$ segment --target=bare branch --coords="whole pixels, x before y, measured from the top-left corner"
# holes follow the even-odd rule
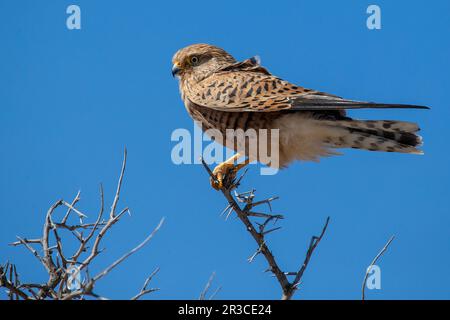
[[[44,264],[43,258],[39,255],[37,251],[30,245],[28,244],[30,243],[23,239],[22,239],[18,236],[16,236],[19,241],[18,242],[26,247],[40,262]]]
[[[59,200],[53,204],[47,212],[43,230],[42,243],[42,247],[44,255],[43,259],[45,268],[47,269],[49,273],[54,273],[56,269],[51,253],[50,249],[49,240],[49,234],[51,229],[54,228],[51,217],[55,209],[62,204],[63,204],[63,200]]]
[[[122,262],[130,256],[139,250],[144,246],[153,238],[156,233],[161,227],[164,222],[164,218],[162,218],[157,226],[151,233],[148,237],[137,246],[124,255],[108,267],[103,271],[94,277],[92,280],[94,282],[100,279],[106,275],[113,269]]]
[[[99,246],[102,239],[107,232],[122,216],[125,212],[127,212],[128,208],[125,209],[127,210],[124,210],[118,215],[111,217],[100,231],[95,240],[92,248],[91,253],[81,264],[81,269],[85,268],[101,251],[99,250]]]
[[[41,244],[41,239],[27,239],[25,238],[20,240],[9,244],[11,246],[15,246],[27,244]]]
[[[56,241],[57,249],[58,253],[62,263],[63,268],[66,269],[67,267],[67,260],[63,252],[62,243],[61,237],[59,235],[55,226],[53,229],[53,233]]]
[[[65,225],[68,219],[72,209],[70,209],[76,205],[76,204],[80,199],[80,195],[81,191],[78,191],[77,195],[76,196],[72,202],[65,215],[61,222],[61,224]]]
[[[5,287],[9,292],[10,297],[11,299],[13,294],[14,294],[22,298],[23,299],[28,300],[30,299],[27,294],[18,288],[18,283],[13,283],[12,278],[11,277],[8,281],[7,274],[9,270],[9,272],[11,276],[12,277],[13,273],[10,271],[14,270],[14,273],[17,277],[17,273],[15,269],[16,268],[11,265],[7,265],[6,267],[0,266],[0,287]]]
[[[138,294],[131,298],[131,300],[137,300],[141,298],[143,296],[149,293],[154,292],[160,290],[157,288],[151,288],[149,289],[147,288],[150,282],[157,273],[158,273],[160,269],[159,267],[155,269],[145,281],[143,286],[141,290]]]
[[[392,241],[393,241],[395,237],[393,234],[383,248],[381,250],[376,256],[371,263],[367,269],[365,274],[362,286],[362,300],[365,300],[365,290],[366,284],[369,274],[369,273],[378,260],[388,248]]]
[[[299,285],[303,275],[308,265],[312,255],[317,246],[323,237],[325,233],[329,223],[331,217],[327,217],[326,222],[319,237],[313,236],[311,240],[310,245],[307,251],[305,259],[300,269],[297,273],[291,287],[284,293],[283,300],[290,300],[293,295],[298,288],[298,284]]]
[[[80,256],[85,250],[86,244],[90,241],[97,229],[99,225],[105,225],[101,223],[100,223],[104,210],[104,196],[103,187],[100,183],[100,209],[97,218],[96,222],[93,225],[93,227],[87,238],[83,239],[80,241],[80,245],[76,253],[72,256],[71,260],[77,262]]]
[[[213,272],[207,282],[199,297],[199,300],[205,300],[208,292],[211,286],[216,274]],[[221,289],[221,287],[218,287],[211,295],[209,299],[210,301]]]
[[[215,291],[210,295],[209,300],[213,300],[218,293],[222,288],[220,285],[219,287],[217,287]]]
[[[313,253],[326,231],[329,220],[328,218],[320,236],[312,238],[304,263],[298,272],[294,273],[296,277],[292,283],[287,278],[288,274],[282,271],[267,244],[265,236],[280,229],[280,227],[273,228],[267,231],[266,228],[270,222],[275,222],[279,219],[283,219],[283,215],[278,215],[255,212],[252,211],[253,208],[262,204],[268,204],[270,211],[272,211],[271,202],[279,198],[273,197],[260,201],[254,202],[255,194],[255,190],[242,193],[234,192],[234,197],[232,191],[237,189],[243,176],[236,180],[233,176],[225,176],[221,191],[228,203],[228,205],[222,214],[228,211],[227,217],[234,211],[247,230],[256,242],[258,246],[257,250],[247,261],[252,262],[257,255],[262,254],[269,265],[268,271],[272,272],[276,278],[282,290],[282,299],[291,299],[306,268]],[[201,159],[202,163],[210,177],[214,181],[215,177],[211,170],[203,159]],[[258,230],[250,219],[250,217],[259,218],[265,218],[264,223],[257,223]],[[238,203],[244,203],[243,208]]]
[[[74,207],[70,204],[63,200],[61,200],[63,205],[67,207],[68,208],[68,212],[70,212],[69,210],[73,211],[74,212],[79,216],[81,222],[82,217],[83,218],[87,218],[87,215],[86,215]]]
[[[124,151],[124,155],[121,172],[119,177],[119,181],[118,181],[116,193],[111,207],[110,216],[111,220],[114,217],[117,204],[118,203],[121,190],[122,183],[125,171],[126,166],[127,154],[127,150],[125,147]]]
[[[104,199],[103,188],[100,184],[100,207],[95,223],[84,223],[82,219],[88,217],[74,206],[80,201],[80,191],[70,204],[62,199],[54,203],[47,211],[42,231],[42,237],[38,239],[29,239],[17,237],[18,241],[11,243],[12,246],[23,246],[31,252],[46,269],[48,276],[47,282],[41,284],[31,283],[20,284],[19,275],[15,266],[8,263],[5,268],[0,266],[0,287],[6,288],[9,299],[31,299],[35,300],[52,299],[68,300],[75,299],[85,299],[85,297],[92,297],[98,299],[107,299],[93,291],[96,283],[118,265],[149,242],[162,225],[164,218],[153,231],[143,242],[116,261],[94,278],[90,278],[88,270],[95,257],[103,251],[99,249],[100,242],[113,225],[119,221],[123,215],[129,211],[128,206],[116,214],[116,209],[119,200],[126,163],[126,148],[123,162],[115,195],[110,214],[107,220],[103,220],[104,206]],[[68,230],[75,238],[71,238],[72,242],[76,241],[75,251],[71,256],[64,254],[64,248],[73,246],[73,244],[67,245],[61,230]],[[154,288],[147,288],[150,281],[156,274],[157,269],[145,282],[141,292],[134,298],[137,299],[146,294],[158,290]],[[55,215],[56,209],[61,206],[65,206],[68,210],[59,222]],[[81,276],[81,272],[87,275],[86,280],[79,283],[77,279],[73,286],[74,275],[71,268],[77,268],[75,273]],[[80,219],[80,224],[69,223],[70,213],[76,213]],[[78,261],[89,248],[87,256],[83,256],[83,262]]]

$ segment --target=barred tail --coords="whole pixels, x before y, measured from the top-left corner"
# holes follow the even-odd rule
[[[350,148],[363,149],[371,151],[397,152],[401,153],[424,154],[419,148],[422,144],[422,138],[416,133],[420,130],[417,124],[409,122],[381,120],[376,121],[346,120],[340,120],[338,121],[323,121],[331,126],[345,129],[344,133],[332,138],[330,142],[331,146],[337,148]]]

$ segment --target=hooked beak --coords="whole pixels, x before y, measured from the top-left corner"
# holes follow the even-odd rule
[[[172,71],[171,69],[172,75],[173,77],[177,76],[181,69],[178,63],[175,63],[172,67]]]

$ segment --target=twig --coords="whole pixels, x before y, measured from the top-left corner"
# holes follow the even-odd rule
[[[367,269],[365,274],[362,286],[362,300],[365,300],[365,289],[367,280],[370,272],[372,268],[378,260],[388,248],[392,241],[393,241],[395,237],[393,234],[383,248],[381,250],[376,256],[371,263]]]
[[[109,219],[108,221],[100,231],[95,240],[92,248],[91,253],[81,264],[80,269],[84,269],[101,251],[99,250],[99,246],[102,239],[107,232],[122,216],[126,211],[127,213],[128,208],[125,208],[121,213]]]
[[[15,246],[27,244],[39,244],[41,243],[41,239],[27,239],[25,238],[15,242],[8,244],[11,246]]]
[[[210,295],[209,300],[213,300],[215,296],[219,293],[222,288],[220,285],[219,287],[217,287],[215,291]]]
[[[100,183],[100,209],[97,218],[96,222],[93,225],[93,227],[91,231],[88,236],[80,241],[80,245],[76,253],[72,256],[71,260],[76,261],[78,261],[78,259],[82,253],[83,252],[85,251],[86,244],[90,241],[98,227],[100,225],[104,225],[104,223],[102,224],[100,222],[101,219],[104,211],[104,196],[103,187]]]
[[[119,200],[119,198],[121,190],[122,183],[125,171],[126,166],[127,154],[127,150],[125,147],[124,152],[124,156],[121,171],[119,178],[118,185],[117,183],[117,188],[113,202],[111,207],[110,216],[111,219],[114,218],[116,207]]]
[[[53,222],[52,224],[51,216],[56,208],[62,204],[64,200],[58,200],[51,206],[46,215],[46,217],[43,230],[42,243],[42,248],[44,253],[43,262],[44,260],[44,265],[49,272],[53,272],[56,268],[55,264],[54,264],[50,250],[49,239],[49,235],[50,231],[53,227]]]
[[[199,299],[200,300],[205,300],[206,298],[206,296],[211,286],[216,274],[213,272],[208,280],[208,281],[205,286],[205,287],[200,294]],[[218,287],[211,295],[209,299],[210,301],[221,289],[221,287]]]
[[[64,217],[61,222],[61,224],[65,225],[67,221],[72,210],[71,208],[73,208],[80,199],[80,195],[81,191],[78,191],[77,195],[76,196],[72,202],[70,207],[68,209]]]
[[[6,274],[8,271],[8,269],[11,270],[10,267],[12,266],[8,266],[5,268],[1,266],[0,267],[0,287],[4,287],[9,291],[11,296],[14,294],[22,298],[23,299],[28,300],[30,299],[26,293],[21,290],[17,287],[17,284],[15,284],[7,278]]]
[[[124,255],[113,263],[103,271],[97,275],[92,279],[93,282],[97,281],[106,275],[113,269],[122,262],[130,256],[136,252],[144,246],[153,238],[156,233],[161,227],[164,222],[164,218],[162,218],[159,223],[149,236],[137,246]]]
[[[293,282],[291,286],[287,292],[285,292],[282,299],[285,300],[290,300],[295,292],[297,290],[304,273],[308,265],[312,255],[317,246],[323,237],[325,233],[329,223],[331,217],[327,217],[325,224],[319,237],[313,236],[310,243],[309,247],[307,251],[305,259],[300,269],[297,273]]]
[[[70,293],[62,298],[62,300],[71,300],[79,297],[85,295],[89,295],[103,300],[107,298],[103,298],[92,292],[96,282],[108,274],[112,270],[125,260],[144,246],[153,238],[156,233],[161,227],[164,221],[164,218],[162,218],[157,226],[151,233],[148,237],[137,246],[128,252],[105,269],[87,282],[82,288]],[[138,294],[136,299],[145,294],[156,290],[150,290],[140,295]]]
[[[131,298],[131,300],[138,300],[138,299],[146,294],[157,291],[160,289],[156,288],[147,289],[148,285],[155,275],[159,272],[160,268],[159,267],[155,269],[145,281],[143,286],[141,290],[138,294]]]

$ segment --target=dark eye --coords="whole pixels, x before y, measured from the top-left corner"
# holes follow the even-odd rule
[[[196,56],[192,56],[191,59],[191,63],[194,65],[198,63],[199,62],[199,58]]]

